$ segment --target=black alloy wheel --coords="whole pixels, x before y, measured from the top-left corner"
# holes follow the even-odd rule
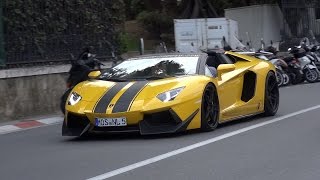
[[[279,106],[279,88],[277,85],[277,80],[275,75],[273,72],[269,72],[266,79],[265,93],[264,108],[264,115],[267,116],[273,116],[277,113]]]
[[[203,95],[202,99],[201,112],[201,129],[204,131],[211,131],[215,129],[218,125],[219,121],[219,110],[220,112],[219,105],[219,101],[217,91],[214,85],[212,84],[208,84],[205,89]]]
[[[72,89],[73,88],[69,88],[69,89],[65,91],[63,95],[61,96],[60,101],[60,109],[63,114],[65,114],[65,107],[67,100],[68,97]]]

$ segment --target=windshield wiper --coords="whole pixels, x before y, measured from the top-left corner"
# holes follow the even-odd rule
[[[156,80],[168,78],[173,76],[144,76],[146,77],[141,77],[141,79],[152,80]]]
[[[116,78],[100,78],[100,80],[110,81],[115,82],[123,82],[130,81],[128,79]]]

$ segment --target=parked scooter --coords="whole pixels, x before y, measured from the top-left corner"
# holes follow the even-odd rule
[[[310,50],[310,55],[314,58],[314,62],[318,70],[320,70],[320,46],[318,45],[313,45],[311,49]]]
[[[292,81],[289,75],[286,70],[288,69],[288,64],[284,61],[281,59],[275,58],[273,58],[269,60],[276,68],[276,73],[278,82],[278,86],[285,86],[287,85]]]
[[[303,82],[304,80],[303,76],[304,76],[303,72],[299,63],[295,58],[291,57],[281,57],[277,56],[277,49],[272,46],[272,42],[271,41],[271,45],[265,48],[265,51],[273,54],[273,56],[267,58],[271,59],[270,61],[278,64],[281,66],[281,70],[285,72],[281,75],[284,77],[284,84],[289,83],[294,85]],[[287,78],[289,82],[285,82],[286,80]],[[281,80],[282,79],[278,80],[281,81]],[[288,76],[289,78],[286,77]]]
[[[306,80],[307,81],[310,83],[313,83],[318,81],[320,77],[320,72],[317,68],[314,61],[310,56],[308,57],[305,49],[301,46],[296,46],[292,48],[290,48],[288,49],[289,53],[293,54],[294,57],[299,61],[303,72]]]
[[[94,54],[91,54],[89,49],[87,48],[84,52],[83,51],[75,61],[72,57],[71,64],[71,68],[69,71],[69,76],[66,82],[67,89],[62,96],[60,100],[60,108],[63,114],[65,113],[65,105],[68,97],[73,88],[79,83],[88,79],[88,74],[92,71],[101,69],[101,65],[104,65],[97,59],[96,59]]]
[[[297,60],[293,57],[286,57],[282,59],[287,63],[288,67],[285,70],[289,76],[291,81],[291,84],[295,85],[296,84],[303,83],[301,82],[305,81],[304,74],[298,60]]]

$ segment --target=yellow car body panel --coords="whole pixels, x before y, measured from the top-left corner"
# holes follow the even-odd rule
[[[224,53],[238,60],[235,64],[235,70],[222,74],[221,78],[215,77],[215,78],[203,75],[191,75],[148,81],[145,85],[141,85],[141,89],[136,92],[135,95],[126,94],[130,88],[132,90],[137,82],[133,81],[124,83],[122,88],[112,97],[109,104],[105,105],[105,109],[100,108],[100,112],[97,111],[99,103],[103,103],[101,98],[105,98],[106,94],[111,93],[111,89],[120,83],[93,79],[78,84],[72,91],[80,95],[82,99],[76,104],[72,105],[66,104],[65,124],[70,114],[81,117],[87,118],[90,122],[89,131],[94,131],[95,118],[118,118],[125,117],[127,121],[127,126],[138,126],[141,121],[147,116],[160,112],[172,110],[183,121],[190,121],[185,128],[185,130],[196,129],[201,128],[201,106],[204,89],[210,83],[216,87],[218,94],[220,108],[219,123],[221,123],[240,118],[241,117],[260,113],[264,112],[265,87],[267,74],[271,71],[275,72],[275,68],[271,63],[257,59],[251,56],[241,55],[233,52]],[[253,71],[257,78],[253,97],[247,102],[242,101],[241,98],[245,76],[244,72]],[[173,89],[180,88],[183,87],[183,89],[177,97],[172,101],[164,102],[155,97],[160,94]],[[130,102],[125,102],[125,106],[120,106],[116,107],[122,96],[131,96]],[[122,109],[122,111],[118,111],[115,109]]]

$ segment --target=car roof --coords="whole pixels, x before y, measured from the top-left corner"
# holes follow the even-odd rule
[[[163,58],[172,57],[198,57],[210,55],[213,55],[217,53],[224,53],[224,51],[216,50],[212,50],[210,51],[198,53],[181,53],[177,52],[171,53],[165,53],[151,54],[141,55],[130,58],[128,58],[128,60],[143,59]]]
[[[157,54],[151,54],[141,55],[130,58],[128,58],[128,60],[141,59],[149,59],[158,58],[175,57],[199,57],[203,55],[205,55],[205,53],[161,53]]]

